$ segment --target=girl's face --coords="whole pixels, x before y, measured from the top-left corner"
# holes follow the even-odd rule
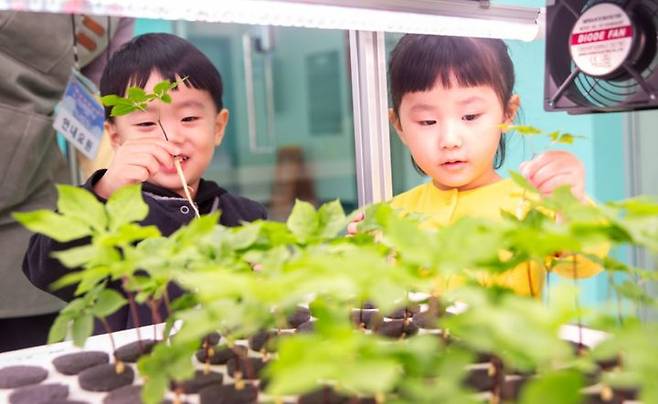
[[[490,86],[460,87],[453,78],[450,88],[443,87],[439,80],[431,90],[404,94],[401,100],[398,117],[391,111],[391,120],[404,144],[408,147],[417,165],[433,179],[434,185],[441,189],[449,189],[468,190],[492,183],[500,179],[493,167],[495,155],[501,135],[501,123],[510,124],[514,117],[519,101],[518,96],[513,96],[505,111],[494,89]]]
[[[170,142],[181,148],[181,165],[186,179],[193,195],[195,195],[200,179],[211,162],[215,149],[221,142],[228,119],[228,111],[224,109],[218,113],[215,104],[208,91],[188,87],[184,84],[180,84],[177,88],[169,93],[172,99],[171,103],[164,103],[158,100],[149,103],[146,111],[136,111],[127,115],[115,117],[114,122],[106,125],[114,147],[118,147],[128,140],[149,138],[164,139],[163,131],[158,124],[159,119]],[[171,190],[183,196],[183,189],[175,168],[162,166],[159,171],[152,175],[148,182]],[[164,79],[156,72],[152,72],[144,88],[147,93],[152,91],[154,86]]]

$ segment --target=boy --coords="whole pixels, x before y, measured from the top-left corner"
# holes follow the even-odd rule
[[[192,220],[194,213],[184,195],[184,191],[174,166],[174,158],[179,158],[191,195],[201,214],[208,214],[218,209],[222,211],[220,223],[226,226],[236,226],[243,222],[265,218],[265,209],[257,202],[231,194],[213,182],[201,178],[211,161],[216,147],[221,143],[229,116],[222,103],[222,83],[220,74],[204,54],[187,41],[173,35],[159,33],[139,36],[124,45],[110,60],[101,80],[101,95],[115,94],[124,96],[128,86],[140,86],[150,93],[156,83],[164,80],[179,81],[178,87],[170,92],[173,101],[169,105],[158,100],[150,103],[145,111],[137,111],[124,116],[112,117],[107,107],[105,127],[115,151],[113,159],[107,170],[98,170],[82,187],[94,192],[103,203],[118,189],[128,184],[143,183],[142,191],[144,200],[149,207],[149,214],[141,225],[156,225],[166,237]],[[51,283],[70,271],[51,256],[52,252],[83,244],[85,240],[62,244],[41,235],[33,235],[23,263],[23,271],[32,283],[46,291]],[[113,331],[152,323],[150,308],[140,305],[136,322],[126,307],[106,319]],[[74,286],[53,292],[63,300],[73,299]],[[181,296],[182,289],[171,283],[167,290],[171,299]],[[161,317],[166,317],[163,307],[160,307]],[[158,120],[167,134],[166,141]]]

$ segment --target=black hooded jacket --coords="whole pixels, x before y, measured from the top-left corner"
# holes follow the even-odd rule
[[[41,234],[34,234],[31,238],[23,263],[23,272],[34,285],[43,290],[53,294],[66,301],[71,301],[74,297],[75,286],[67,287],[52,292],[48,287],[55,281],[71,271],[50,255],[55,251],[65,250],[89,243],[89,237],[65,243],[60,243]],[[266,211],[262,205],[252,200],[234,195],[220,187],[215,182],[201,179],[195,198],[200,214],[208,214],[218,209],[221,211],[220,224],[227,226],[237,226],[242,223],[266,218]],[[147,183],[143,183],[142,196],[149,209],[148,216],[139,224],[144,225],[156,225],[164,237],[168,236],[193,219],[194,213],[187,200],[172,191]],[[134,327],[137,324],[143,325],[152,324],[151,308],[141,304],[138,308],[138,322],[135,322],[127,305],[106,319],[113,331]],[[106,170],[99,170],[92,175],[82,187],[93,192],[93,187],[104,174]],[[174,299],[182,294],[182,290],[176,284],[169,284],[168,289],[169,299]],[[161,319],[166,319],[166,312],[162,304],[159,309]],[[95,332],[105,332],[96,323]],[[106,202],[103,198],[97,197],[102,202]],[[119,290],[118,285],[113,285]]]

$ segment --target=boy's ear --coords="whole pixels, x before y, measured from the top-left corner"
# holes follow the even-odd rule
[[[216,146],[220,145],[223,139],[226,127],[228,123],[229,119],[229,109],[224,108],[217,114],[215,122],[214,142]]]
[[[402,143],[406,145],[406,143],[403,130],[402,129],[399,117],[397,113],[395,112],[393,108],[389,108],[389,121],[396,131]]]
[[[520,98],[518,94],[513,94],[510,98],[506,107],[505,115],[505,119],[504,123],[508,125],[512,124],[520,107]]]
[[[115,150],[123,143],[117,129],[116,124],[110,122],[106,120],[104,123],[104,130],[109,137],[112,148]]]

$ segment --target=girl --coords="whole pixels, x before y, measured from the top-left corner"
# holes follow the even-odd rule
[[[428,225],[434,227],[445,226],[465,216],[499,219],[501,208],[514,213],[522,201],[522,191],[511,179],[502,179],[495,169],[502,165],[505,155],[505,135],[502,131],[502,124],[512,124],[520,104],[519,96],[513,93],[515,71],[506,46],[502,40],[420,35],[404,35],[393,51],[389,68],[393,106],[389,112],[390,120],[401,140],[409,149],[414,164],[418,170],[431,177],[431,181],[394,197],[390,204],[404,213],[417,212],[428,218]],[[550,151],[522,164],[521,173],[543,194],[548,195],[561,186],[568,185],[576,197],[585,202],[583,164],[568,152]],[[528,277],[526,264],[487,281],[511,288],[518,294],[537,296],[545,276],[543,268],[534,264]],[[578,258],[578,276],[590,276],[601,270],[591,262]],[[565,270],[565,275],[572,273],[570,264]]]

